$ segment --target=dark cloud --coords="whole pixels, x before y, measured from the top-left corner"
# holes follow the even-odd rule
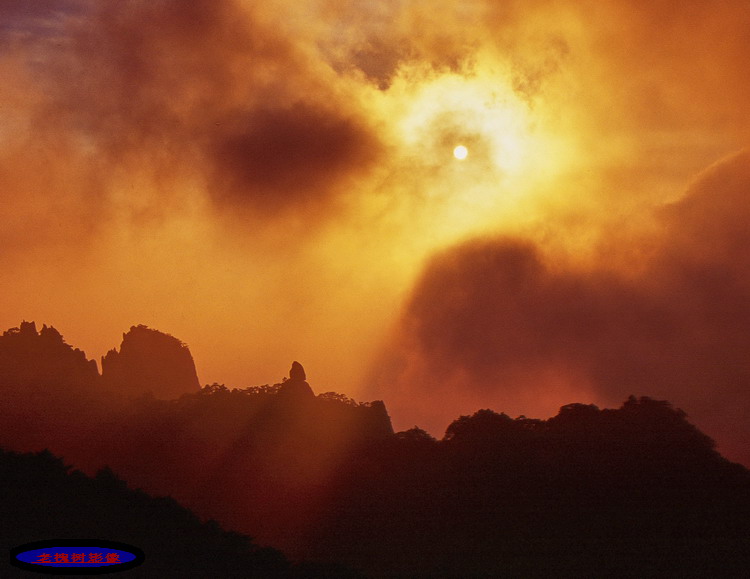
[[[441,0],[428,4],[394,1],[374,3],[358,2],[344,3],[326,0],[322,4],[322,15],[335,25],[335,33],[319,41],[323,52],[337,69],[347,71],[357,70],[382,90],[387,90],[402,67],[416,66],[437,72],[460,71],[470,68],[471,62],[479,43],[478,33],[482,26],[480,14],[483,10],[483,2],[467,2],[458,7],[454,3]]]
[[[303,103],[298,103],[286,109],[258,109],[250,111],[246,118],[233,124],[240,130],[235,134],[218,134],[219,142],[213,149],[215,171],[211,182],[218,185],[218,198],[232,202],[249,202],[264,209],[279,209],[287,205],[316,200],[335,189],[338,181],[353,170],[369,165],[377,148],[375,140],[361,123],[335,112]]]
[[[205,194],[221,208],[253,208],[265,218],[296,207],[301,202],[325,205],[342,190],[337,186],[348,176],[356,176],[368,167],[379,151],[377,138],[354,101],[321,78],[321,72],[297,39],[282,33],[264,9],[234,2],[160,0],[90,4],[85,17],[57,23],[56,34],[66,39],[61,45],[38,40],[33,74],[37,93],[45,97],[28,111],[34,123],[34,139],[48,149],[53,157],[63,149],[82,158],[92,149],[108,186],[117,186],[117,177],[136,175],[154,189],[150,204],[166,209],[186,178],[200,184]]]
[[[663,209],[660,218],[664,230],[655,255],[639,277],[613,274],[604,256],[600,267],[585,270],[559,264],[549,254],[531,243],[507,238],[473,241],[453,249],[434,259],[417,285],[403,319],[399,347],[400,369],[383,382],[406,387],[418,402],[446,424],[455,412],[454,407],[431,404],[428,398],[438,390],[445,397],[445,383],[454,390],[451,397],[461,399],[463,388],[467,397],[517,409],[525,403],[527,415],[535,413],[534,399],[550,395],[561,379],[572,387],[561,395],[578,395],[581,402],[617,403],[632,393],[667,398],[682,407],[734,457],[750,462],[747,417],[750,412],[750,252],[750,154],[744,152],[709,169],[693,185],[682,200]]]
[[[65,20],[70,17],[81,13],[84,9],[85,0],[40,0],[33,2],[22,0],[0,0],[0,43],[13,38],[17,40],[27,39],[31,36],[39,36],[54,35],[58,26]]]

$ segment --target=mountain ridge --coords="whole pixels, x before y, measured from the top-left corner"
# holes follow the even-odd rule
[[[149,395],[126,396],[112,388],[87,385],[71,391],[68,379],[15,382],[0,373],[0,444],[16,452],[48,448],[85,472],[94,473],[106,465],[132,488],[173,497],[203,519],[216,519],[223,527],[251,535],[261,544],[280,548],[291,560],[343,565],[372,577],[476,577],[583,576],[588,573],[645,577],[684,573],[694,576],[720,570],[723,577],[739,577],[750,564],[750,471],[720,456],[712,439],[687,421],[687,415],[666,401],[632,396],[617,409],[572,402],[548,420],[509,416],[486,408],[454,420],[439,441],[418,427],[394,434],[384,402],[358,403],[337,392],[313,393],[300,363],[293,363],[289,378],[275,384],[238,389],[215,383],[168,400]],[[0,360],[7,360],[21,329],[0,340]],[[33,326],[23,326],[28,345],[42,339]],[[91,368],[84,356],[66,345],[76,358],[75,369]],[[57,353],[62,338],[45,331]],[[311,389],[302,393],[288,390],[289,383]]]

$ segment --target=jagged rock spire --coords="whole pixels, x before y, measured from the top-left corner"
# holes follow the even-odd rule
[[[299,381],[306,381],[306,375],[303,366],[299,362],[295,361],[292,364],[289,374],[290,380]]]
[[[286,398],[298,399],[313,399],[315,395],[310,386],[306,381],[306,375],[303,366],[298,362],[293,361],[289,374],[289,379],[283,382],[278,394]]]

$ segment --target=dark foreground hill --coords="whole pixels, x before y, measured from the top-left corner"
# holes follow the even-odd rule
[[[513,419],[486,409],[455,421],[440,442],[418,429],[400,433],[388,440],[358,451],[349,468],[336,479],[337,510],[323,526],[322,538],[339,537],[316,547],[336,560],[368,566],[372,573],[385,576],[397,568],[402,576],[469,577],[748,577],[750,558],[750,472],[718,456],[711,440],[685,421],[685,415],[665,402],[631,398],[620,409],[602,410],[583,404],[568,405],[550,420]]]
[[[282,578],[308,577],[312,575],[348,577],[357,575],[332,567],[327,568],[310,565],[292,566],[280,551],[269,548],[260,548],[244,535],[225,531],[214,521],[201,522],[195,515],[170,498],[155,498],[131,489],[109,469],[101,469],[93,479],[63,464],[62,460],[48,452],[20,454],[0,450],[0,544],[6,548],[44,539],[102,539],[128,543],[142,549],[146,555],[143,565],[123,573],[126,577],[201,578],[215,577]],[[0,577],[44,577],[49,576],[23,571],[9,565],[7,557],[0,559]]]
[[[215,519],[225,528],[249,534],[261,544],[277,547],[293,560],[315,561],[332,576],[335,563],[378,577],[746,577],[750,564],[750,472],[718,455],[712,440],[689,423],[685,414],[664,401],[632,397],[616,410],[571,403],[549,420],[515,418],[486,409],[455,420],[440,441],[417,428],[394,434],[383,402],[359,404],[337,393],[315,395],[300,364],[293,365],[289,378],[276,385],[237,389],[215,384],[172,400],[123,396],[93,376],[84,357],[47,331],[60,365],[40,363],[45,375],[35,378],[33,366],[16,367],[16,377],[0,376],[0,443],[15,450],[50,449],[70,463],[93,472],[106,463],[132,487],[175,498],[202,517]],[[273,551],[261,551],[232,535],[218,547],[284,567]],[[84,507],[63,511],[74,526],[119,519],[117,511],[93,517]],[[27,326],[24,342],[38,348],[22,360],[46,356]],[[188,531],[186,540],[167,532],[178,550],[198,544]],[[322,569],[307,566],[308,577],[326,576]],[[12,335],[15,355],[22,351],[17,334]],[[106,537],[138,544],[138,538]],[[173,514],[156,515],[167,524]],[[210,571],[206,576],[232,576]],[[97,479],[112,480],[106,471]]]

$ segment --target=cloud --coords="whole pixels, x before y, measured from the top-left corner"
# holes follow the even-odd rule
[[[575,125],[577,143],[565,142],[571,158],[587,159],[578,169],[617,181],[618,164],[637,161],[643,168],[627,185],[631,191],[643,192],[642,180],[693,169],[716,151],[702,131],[715,122],[736,132],[740,116],[732,112],[749,94],[740,73],[746,59],[740,3],[727,3],[712,11],[699,3],[666,18],[663,2],[647,6],[627,1],[555,3],[545,0],[530,2],[439,2],[428,5],[401,1],[370,3],[306,2],[293,9],[280,0],[262,5],[239,0],[184,2],[170,0],[100,3],[81,0],[48,0],[33,4],[7,1],[0,4],[8,30],[24,30],[10,72],[26,75],[24,101],[2,104],[28,120],[27,135],[47,158],[63,160],[50,166],[48,190],[59,188],[54,178],[72,164],[88,175],[69,204],[75,214],[74,201],[96,201],[98,220],[113,214],[160,215],[184,205],[188,189],[226,215],[277,220],[296,212],[317,220],[333,220],[337,199],[367,198],[374,184],[366,180],[375,167],[398,178],[395,189],[423,193],[424,183],[442,172],[432,155],[405,154],[394,129],[420,87],[449,72],[462,81],[498,86],[498,93],[479,95],[485,105],[507,87],[535,107],[531,124],[563,133]],[[677,156],[688,125],[698,145]],[[10,144],[27,151],[29,142],[19,132]],[[138,188],[138,202],[122,195],[123,187]],[[718,25],[729,25],[732,32],[716,43]],[[460,120],[456,106],[447,102],[444,113]],[[440,129],[438,122],[423,139],[430,143]],[[382,88],[380,101],[371,94],[373,85]],[[439,108],[439,93],[426,106]],[[603,137],[616,145],[600,146]]]
[[[379,2],[206,0],[183,1],[0,0],[0,111],[1,264],[11,279],[3,296],[7,328],[23,317],[56,325],[93,354],[111,345],[106,333],[140,322],[177,332],[192,344],[202,376],[239,385],[278,378],[265,372],[290,358],[302,357],[331,387],[355,396],[363,374],[428,255],[480,233],[486,237],[436,257],[411,300],[400,336],[403,346],[402,371],[392,404],[414,409],[414,422],[436,414],[407,400],[410,390],[421,397],[425,375],[436,385],[472,383],[459,398],[446,386],[443,416],[472,411],[493,399],[508,411],[554,413],[559,402],[630,393],[631,378],[660,380],[674,365],[719,374],[700,361],[727,330],[703,289],[729,305],[743,290],[734,269],[742,260],[744,224],[728,198],[734,186],[727,180],[716,185],[718,205],[696,188],[685,200],[653,212],[676,198],[687,176],[747,142],[748,32],[747,4],[624,0]],[[701,334],[684,319],[690,310],[707,319]],[[453,160],[452,148],[461,141],[471,149],[465,162]],[[713,178],[726,180],[740,170],[717,167]],[[737,365],[724,350],[709,355],[728,362],[724,374]],[[497,397],[497,384],[523,384]],[[481,311],[460,305],[481,302]],[[720,315],[742,317],[737,308]]]
[[[62,21],[81,10],[85,0],[40,0],[33,3],[29,3],[22,0],[1,0],[0,5],[0,43],[4,44],[28,40],[34,35],[47,35],[54,34],[59,27]]]
[[[27,36],[13,61],[14,68],[28,77],[25,103],[14,102],[14,112],[28,120],[29,139],[49,157],[70,156],[74,163],[85,163],[100,172],[101,198],[112,199],[117,188],[134,179],[149,188],[152,208],[171,208],[170,199],[179,198],[187,183],[220,209],[240,210],[249,206],[267,220],[301,205],[326,206],[342,192],[341,182],[367,171],[380,152],[378,138],[353,97],[338,86],[336,75],[307,52],[305,39],[283,34],[270,9],[236,2],[158,0],[154,2],[81,3],[75,11],[65,1],[27,9],[12,3],[1,7],[17,28],[32,32],[39,21],[48,22],[54,34]],[[62,173],[64,168],[54,163],[52,172]],[[9,144],[26,140],[18,133]]]
[[[343,117],[341,113],[299,102],[288,108],[255,109],[244,113],[244,117],[234,122],[237,134],[216,134],[216,144],[211,148],[214,167],[210,184],[216,186],[216,197],[219,201],[242,205],[248,203],[267,211],[283,209],[285,205],[295,205],[318,201],[337,190],[338,182],[349,173],[361,171],[371,165],[378,147],[376,139],[359,120]]]
[[[685,410],[734,457],[747,461],[750,432],[744,422],[750,407],[747,385],[750,381],[750,300],[750,237],[746,225],[750,216],[750,153],[744,152],[714,165],[698,177],[682,199],[661,209],[658,218],[663,227],[649,262],[638,274],[613,271],[605,253],[594,267],[582,268],[556,260],[554,253],[530,241],[510,238],[476,239],[451,249],[434,258],[415,287],[402,318],[392,360],[388,361],[380,392],[386,399],[392,394],[433,426],[453,419],[457,409],[482,401],[499,409],[528,414],[549,413],[551,405],[577,401],[616,404],[631,393],[669,399]],[[440,404],[441,399],[453,400],[453,404]]]

